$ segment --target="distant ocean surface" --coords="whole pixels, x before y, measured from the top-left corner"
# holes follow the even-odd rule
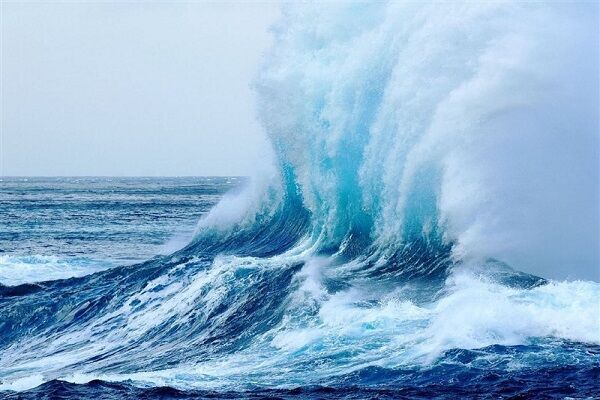
[[[201,216],[213,206],[225,192],[239,184],[243,179],[236,177],[135,177],[4,177],[0,183],[0,284],[12,285],[80,276],[111,267],[144,261],[156,255],[170,253],[188,243]]]

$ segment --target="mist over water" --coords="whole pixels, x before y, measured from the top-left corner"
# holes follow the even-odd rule
[[[49,388],[64,379],[83,391],[98,387],[96,380],[120,382],[116,388],[169,386],[191,393],[250,393],[277,396],[280,390],[303,389],[288,395],[311,397],[323,387],[332,388],[322,397],[341,398],[352,393],[411,393],[418,397],[471,395],[484,390],[492,395],[590,396],[598,390],[600,332],[598,258],[598,4],[588,3],[566,4],[514,3],[417,4],[392,2],[285,6],[282,18],[273,29],[274,44],[254,85],[259,98],[260,115],[273,147],[275,165],[222,199],[199,223],[193,241],[179,251],[132,266],[118,267],[76,279],[0,288],[0,390],[27,390],[44,382]]]

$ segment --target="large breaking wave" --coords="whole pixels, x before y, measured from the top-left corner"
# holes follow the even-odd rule
[[[260,100],[259,112],[274,149],[275,169],[253,181],[242,193],[227,195],[199,225],[195,241],[170,256],[67,280],[0,288],[0,369],[3,389],[24,389],[55,378],[84,383],[93,379],[130,380],[140,385],[243,390],[257,387],[358,384],[378,385],[401,379],[393,371],[419,371],[466,363],[472,368],[509,370],[567,364],[594,371],[598,361],[588,347],[600,344],[598,306],[599,284],[591,281],[545,281],[554,278],[598,279],[598,4],[587,3],[578,5],[498,2],[453,5],[389,3],[286,7],[274,31],[275,43],[255,84]]]

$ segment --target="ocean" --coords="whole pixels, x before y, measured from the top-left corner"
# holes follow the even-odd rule
[[[431,3],[375,2],[287,3],[272,32],[274,42],[252,84],[257,96],[256,112],[273,151],[243,178],[1,178],[0,196],[0,399],[60,398],[132,399],[239,398],[317,399],[598,398],[600,391],[600,265],[598,136],[598,3],[504,2]]]
[[[246,250],[247,254],[234,256],[227,242],[219,251],[208,244],[188,245],[200,219],[226,193],[246,184],[243,178],[3,178],[0,199],[1,218],[0,311],[0,399],[67,398],[321,398],[325,399],[467,397],[478,393],[484,398],[536,397],[549,398],[594,398],[597,394],[600,370],[600,346],[585,341],[594,337],[593,302],[600,285],[592,283],[552,283],[518,274],[481,281],[469,275],[451,278],[441,268],[439,254],[420,261],[437,265],[432,276],[408,276],[373,267],[328,274],[322,270],[328,263],[320,258],[306,264],[279,256],[264,257],[256,252],[272,253],[269,246]],[[348,282],[355,280],[356,288],[348,291]],[[543,322],[544,314],[557,319]],[[428,252],[425,246],[412,255]]]

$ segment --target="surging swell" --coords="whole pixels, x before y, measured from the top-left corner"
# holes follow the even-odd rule
[[[184,388],[238,388],[324,384],[361,383],[361,372],[375,368],[391,372],[457,362],[450,349],[479,349],[494,345],[530,345],[535,353],[509,354],[487,349],[469,356],[469,365],[481,366],[494,357],[500,368],[516,368],[507,358],[529,366],[552,366],[567,340],[583,344],[564,354],[564,362],[592,365],[597,361],[586,352],[586,344],[599,343],[597,305],[600,286],[593,282],[548,282],[534,276],[596,278],[598,228],[590,216],[597,215],[597,96],[597,4],[551,5],[501,3],[416,5],[389,3],[288,7],[274,31],[275,45],[257,81],[261,116],[274,148],[276,171],[270,179],[255,181],[244,193],[227,197],[200,223],[195,241],[174,254],[80,278],[0,288],[0,377],[3,389],[24,389],[55,378],[84,383],[92,379],[131,380],[140,385],[168,385]],[[368,377],[369,384],[387,383],[385,372],[379,379]],[[527,272],[516,272],[504,262]],[[571,220],[559,218],[567,211]]]

